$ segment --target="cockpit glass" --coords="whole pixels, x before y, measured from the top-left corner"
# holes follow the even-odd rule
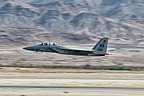
[[[43,43],[42,43],[38,45],[43,45]]]
[[[53,42],[49,42],[50,44],[48,45],[59,45]]]
[[[53,42],[49,42],[47,43],[42,43],[38,45],[58,45],[58,44]]]

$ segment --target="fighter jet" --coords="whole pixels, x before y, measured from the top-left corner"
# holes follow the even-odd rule
[[[106,51],[107,51],[108,38],[101,38],[95,46],[90,50],[81,50],[77,49],[67,48],[62,45],[59,45],[53,42],[43,43],[42,43],[38,45],[29,46],[24,48],[23,49],[31,51],[40,52],[49,52],[61,54],[71,55],[75,55],[90,56],[103,56],[107,55]]]

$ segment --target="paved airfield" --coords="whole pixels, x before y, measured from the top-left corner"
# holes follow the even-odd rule
[[[124,71],[120,72],[110,71],[94,71],[82,70],[77,72],[76,70],[51,70],[45,71],[41,70],[37,71],[39,69],[24,69],[20,68],[14,69],[10,69],[2,68],[0,72],[0,96],[144,96],[144,72],[130,72]]]

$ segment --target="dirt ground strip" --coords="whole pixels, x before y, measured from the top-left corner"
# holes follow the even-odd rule
[[[35,52],[31,52],[21,49],[25,46],[17,48],[0,49],[0,65],[3,66],[31,66],[29,67],[36,66],[83,66],[87,65],[94,66],[132,66],[139,67],[139,69],[142,67],[144,67],[144,58],[143,60],[144,54],[144,47],[141,45],[126,46],[122,45],[109,45],[108,48],[108,53],[111,54],[103,57],[87,56],[79,56],[67,55],[48,53]],[[79,45],[78,48],[81,49],[85,48],[89,50],[90,50],[93,45],[82,45],[84,46]]]

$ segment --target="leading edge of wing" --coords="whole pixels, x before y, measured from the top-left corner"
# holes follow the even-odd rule
[[[93,52],[90,50],[84,50],[76,49],[64,48],[50,48],[53,50],[57,52],[57,53],[61,53],[62,49],[63,51],[76,52]]]

